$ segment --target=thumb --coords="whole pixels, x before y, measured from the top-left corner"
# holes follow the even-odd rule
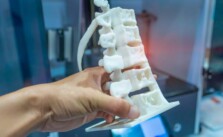
[[[110,114],[118,116],[124,118],[134,119],[138,117],[139,117],[140,114],[136,106],[132,106],[126,101],[124,99],[118,98],[113,97],[106,94],[104,94],[100,92],[97,92],[100,94],[95,94],[92,101],[94,101],[91,103],[95,104],[96,109],[105,112],[110,113]]]

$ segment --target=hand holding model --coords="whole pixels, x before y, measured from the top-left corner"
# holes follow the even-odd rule
[[[81,72],[62,80],[54,83],[39,85],[25,88],[13,93],[0,97],[0,130],[1,136],[8,137],[18,137],[27,135],[27,133],[34,131],[67,131],[78,127],[98,117],[104,117],[108,123],[112,122],[115,115],[125,118],[133,119],[138,117],[139,113],[136,108],[132,106],[124,100],[107,95],[107,91],[102,91],[102,86],[109,80],[109,76],[102,67],[98,67],[85,70]]]
[[[107,125],[103,122],[94,125],[86,129],[87,132],[93,131],[114,129],[117,128],[126,128],[134,126],[167,110],[179,105],[178,101],[170,103],[166,100],[161,91],[156,81],[153,76],[152,71],[144,51],[144,46],[141,39],[138,28],[134,10],[130,9],[125,9],[118,7],[110,8],[107,0],[94,0],[95,5],[101,9],[101,12],[96,12],[95,17],[82,38],[79,43],[77,59],[78,63],[79,70],[83,69],[82,68],[82,59],[84,52],[91,37],[95,31],[99,28],[98,32],[100,37],[98,43],[104,50],[102,59],[100,59],[98,65],[104,67],[106,72],[111,73],[110,76],[111,80],[106,83],[103,90],[108,90],[113,97],[124,99],[133,105],[137,106],[140,112],[140,117],[134,121],[128,120],[124,122],[120,118],[116,118],[115,124],[107,124]],[[129,96],[130,93],[143,89],[144,88],[148,88],[148,92],[132,96]]]

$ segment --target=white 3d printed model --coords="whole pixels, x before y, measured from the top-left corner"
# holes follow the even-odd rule
[[[144,52],[144,49],[136,22],[134,10],[124,9],[119,7],[111,9],[109,5],[107,0],[94,0],[95,5],[101,8],[102,13],[96,13],[96,18],[92,22],[87,31],[81,40],[79,45],[78,54],[78,64],[79,70],[82,70],[81,64],[83,55],[90,38],[98,26],[102,26],[99,32],[100,36],[99,41],[99,45],[106,49],[104,52],[104,57],[99,62],[99,66],[103,66],[107,73],[111,73],[110,77],[112,81],[108,82],[104,88],[110,90],[110,94],[115,97],[126,99],[130,103],[137,106],[139,109],[141,114],[139,118],[134,120],[124,119],[118,119],[114,122],[110,124],[107,124],[104,122],[97,124],[86,129],[86,131],[94,131],[111,129],[120,128],[124,128],[131,127],[152,117],[161,113],[178,105],[179,105],[179,101],[170,103],[164,98],[160,89],[153,75],[149,64]],[[130,98],[129,93],[149,86],[149,92],[137,95]],[[126,71],[122,72],[123,69],[126,69]]]

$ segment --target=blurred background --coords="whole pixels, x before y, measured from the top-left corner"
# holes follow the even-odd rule
[[[32,133],[29,137],[130,137],[183,137],[192,136],[223,137],[223,97],[222,97],[223,85],[223,0],[188,0],[184,1],[174,0],[109,0],[111,7],[121,7],[135,10],[137,20],[147,57],[153,70],[158,76],[157,80],[162,90],[165,97],[170,101],[180,100],[181,105],[164,113],[133,128],[98,132],[87,133],[83,130],[99,120],[97,120],[78,129],[64,133]],[[0,96],[27,86],[56,81],[78,72],[77,63],[77,50],[79,42],[94,16],[95,11],[99,9],[95,7],[92,0],[0,0]],[[96,31],[89,43],[83,59],[83,68],[97,66],[98,59],[102,58],[102,50],[98,44],[98,34]]]

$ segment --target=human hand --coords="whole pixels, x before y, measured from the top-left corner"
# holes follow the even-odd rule
[[[98,117],[104,117],[108,123],[112,122],[114,116],[118,116],[124,118],[128,118],[133,119],[138,117],[139,113],[136,107],[132,106],[125,100],[109,96],[107,92],[102,90],[103,85],[109,80],[109,74],[106,73],[104,69],[100,67],[93,68],[87,69],[81,72],[59,81],[51,84],[40,85],[41,93],[44,94],[41,103],[42,108],[41,108],[44,120],[39,128],[40,131],[65,131],[73,129],[93,120]]]

